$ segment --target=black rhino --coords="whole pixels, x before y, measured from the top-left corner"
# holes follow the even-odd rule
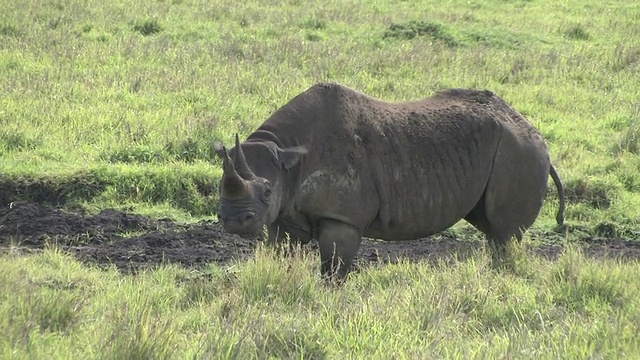
[[[237,135],[235,148],[218,147],[216,151],[223,161],[223,176],[220,183],[219,219],[226,231],[233,233],[258,232],[266,225],[269,243],[278,243],[287,232],[295,240],[305,242],[315,238],[319,243],[322,275],[343,279],[347,274],[363,236],[388,240],[407,240],[425,237],[444,230],[463,218],[484,233],[494,254],[499,253],[513,237],[520,239],[538,216],[546,194],[549,174],[557,187],[561,205],[556,218],[559,224],[563,224],[564,196],[562,184],[550,160],[547,148],[540,133],[516,110],[492,92],[466,89],[448,89],[420,101],[392,103],[373,98],[341,84],[316,84],[294,98],[278,110],[241,144]]]

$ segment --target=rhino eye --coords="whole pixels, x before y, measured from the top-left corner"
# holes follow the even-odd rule
[[[270,182],[266,179],[262,179],[264,188],[263,196],[268,197],[271,195],[271,187]]]

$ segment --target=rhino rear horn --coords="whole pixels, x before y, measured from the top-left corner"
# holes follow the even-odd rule
[[[251,180],[256,178],[255,174],[251,170],[248,165],[240,143],[238,134],[236,132],[235,136],[236,142],[236,149],[234,158],[234,162],[236,166],[237,172],[240,176],[246,180]]]
[[[247,185],[244,179],[240,176],[236,170],[233,162],[229,156],[227,149],[223,145],[220,149],[216,149],[216,153],[222,158],[223,162],[223,169],[222,190],[225,195],[236,196],[241,194],[246,191]]]

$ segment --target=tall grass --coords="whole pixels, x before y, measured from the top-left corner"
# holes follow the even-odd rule
[[[555,262],[529,255],[521,248],[511,266],[495,270],[487,253],[477,252],[464,260],[436,263],[409,264],[405,262],[364,268],[341,287],[327,286],[316,273],[317,260],[315,255],[299,252],[285,260],[266,249],[259,249],[255,260],[222,267],[187,269],[169,266],[137,275],[121,275],[114,269],[105,271],[86,267],[53,248],[32,256],[4,256],[0,258],[0,329],[4,335],[0,340],[0,353],[3,357],[60,358],[290,358],[314,359],[343,357],[391,358],[626,358],[639,353],[640,345],[637,335],[640,312],[638,278],[640,271],[639,263],[588,259],[578,247],[570,246]]]

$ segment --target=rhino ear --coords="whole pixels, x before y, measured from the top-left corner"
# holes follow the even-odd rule
[[[295,147],[283,149],[278,148],[278,159],[281,165],[283,170],[288,170],[295,166],[308,152],[307,148],[302,146],[297,146],[299,147]]]
[[[214,143],[212,147],[214,152],[220,159],[224,160],[226,156],[226,148],[222,145],[218,143]]]

